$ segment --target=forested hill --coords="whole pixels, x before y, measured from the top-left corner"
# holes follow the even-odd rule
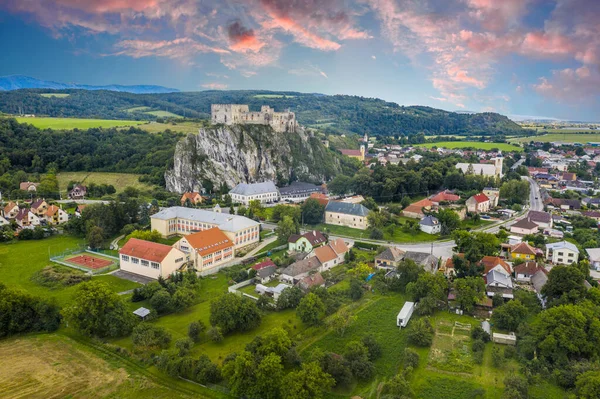
[[[61,90],[55,92],[70,94],[65,97],[48,97],[49,90],[29,90],[0,92],[0,112],[15,114],[21,113],[61,117],[76,117],[118,119],[150,119],[157,118],[148,111],[167,111],[172,114],[190,118],[209,118],[211,103],[230,103],[249,104],[252,110],[259,110],[261,105],[270,105],[278,111],[288,108],[295,112],[300,123],[310,127],[317,127],[330,133],[353,133],[385,136],[410,135],[420,133],[428,135],[447,134],[474,135],[512,135],[524,133],[521,127],[506,117],[495,113],[484,113],[474,114],[450,112],[423,106],[403,106],[378,99],[343,95],[329,95],[290,92],[246,91],[213,91],[152,94],[137,94],[107,91]]]

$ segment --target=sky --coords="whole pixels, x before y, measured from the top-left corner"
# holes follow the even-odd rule
[[[41,79],[86,84],[155,84],[187,91],[237,89],[260,89],[356,95],[379,98],[405,105],[425,105],[455,111],[490,111],[505,114],[600,122],[600,0],[0,0],[0,75],[21,74]]]

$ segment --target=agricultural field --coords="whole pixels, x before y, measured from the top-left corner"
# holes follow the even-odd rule
[[[449,142],[442,142],[419,144],[415,146],[429,148],[437,147],[435,148],[441,148],[441,147],[450,149],[463,148],[472,148],[484,150],[490,150],[496,148],[502,151],[508,152],[512,151],[517,152],[522,152],[523,148],[522,147],[506,143],[488,143],[482,142],[460,141],[451,141]]]
[[[197,134],[200,128],[204,127],[204,124],[199,122],[188,122],[166,123],[151,122],[138,127],[150,133],[158,133],[163,132],[166,130],[170,130],[176,132],[187,134]]]
[[[70,94],[66,93],[42,93],[40,94],[42,97],[49,98],[65,98],[70,96]]]
[[[66,118],[38,117],[16,117],[17,121],[20,123],[30,124],[38,128],[43,129],[68,130],[76,129],[86,129],[98,127],[107,128],[129,126],[136,126],[147,123],[146,121],[118,120],[88,119]]]
[[[267,99],[274,98],[292,98],[297,97],[292,95],[287,95],[269,94],[259,94],[254,96],[256,98],[263,98]]]
[[[522,137],[510,139],[511,142],[524,143],[528,143],[532,141],[541,142],[554,142],[577,143],[600,142],[600,131],[596,133],[587,133],[587,134],[568,132],[563,131],[560,133],[554,133],[546,134],[538,136],[534,136]]]
[[[152,189],[152,186],[146,183],[139,182],[139,177],[142,175],[134,174],[101,172],[62,172],[57,175],[59,185],[59,189],[62,194],[66,195],[69,182],[76,181],[84,185],[92,183],[98,184],[109,184],[113,185],[118,193],[122,192],[127,187],[133,187],[140,190],[148,190]]]
[[[152,115],[159,117],[178,118],[182,117],[181,116],[168,111],[160,110],[156,110],[158,111],[150,111],[144,112],[144,113]]]

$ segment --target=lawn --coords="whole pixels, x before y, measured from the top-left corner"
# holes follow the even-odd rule
[[[21,241],[0,245],[0,273],[2,277],[1,282],[11,287],[18,287],[38,296],[56,299],[59,305],[63,306],[69,303],[77,286],[53,289],[45,287],[31,281],[31,277],[38,271],[51,264],[49,260],[49,253],[55,254],[68,249],[76,248],[82,244],[82,240],[66,235],[58,235],[42,240]],[[101,275],[92,278],[107,282],[113,291],[120,292],[135,288],[138,284],[109,275]]]
[[[427,234],[421,231],[415,233],[403,231],[400,227],[394,228],[393,235],[386,228],[384,231],[384,240],[402,243],[409,242],[426,242],[438,240],[439,236]],[[370,231],[351,228],[350,227],[327,224],[320,224],[313,226],[307,226],[307,228],[319,230],[330,235],[334,235],[345,236],[358,239],[370,239]]]
[[[506,143],[487,143],[483,142],[463,141],[451,141],[447,142],[440,142],[420,144],[416,145],[417,146],[428,148],[434,148],[432,147],[454,149],[459,148],[472,148],[484,150],[498,149],[502,151],[508,152],[512,151],[519,152],[523,151],[522,147]]]
[[[532,136],[510,139],[511,142],[528,143],[532,141],[541,142],[556,142],[577,143],[600,142],[600,131],[594,131],[594,133],[583,134],[579,133],[575,133],[567,131],[564,131],[560,133],[554,133],[546,134],[538,136]]]
[[[66,93],[42,93],[40,94],[42,97],[49,98],[65,98],[70,96],[70,94]]]
[[[127,187],[133,187],[140,190],[151,190],[152,186],[146,183],[139,182],[139,177],[142,175],[135,174],[119,173],[97,172],[62,172],[57,175],[60,193],[66,193],[69,182],[76,181],[87,186],[91,183],[100,184],[106,184],[113,185],[118,193],[122,192]]]
[[[50,128],[57,130],[71,130],[76,128],[81,129],[87,129],[97,127],[108,128],[126,126],[135,126],[148,123],[144,121],[120,120],[87,119],[67,118],[35,117],[36,118],[24,117],[17,117],[17,122],[22,123],[31,124],[36,127],[42,129]]]
[[[460,228],[463,229],[471,229],[483,227],[487,225],[490,225],[496,222],[496,221],[481,219],[477,221],[473,221],[472,219],[468,219],[461,221]]]

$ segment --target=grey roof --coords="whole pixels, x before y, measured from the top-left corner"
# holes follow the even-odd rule
[[[389,247],[375,257],[375,259],[379,259],[392,261],[396,262],[402,259],[405,252],[402,250],[395,247]]]
[[[550,223],[552,219],[552,217],[550,213],[538,211],[530,210],[528,214],[528,217],[531,221],[536,222]]]
[[[208,210],[197,209],[182,207],[170,207],[159,212],[151,216],[152,219],[167,220],[175,218],[180,218],[192,221],[211,224],[218,225],[221,230],[228,231],[238,231],[241,229],[259,225],[259,223],[243,216],[233,215],[215,212]]]
[[[546,283],[548,279],[548,278],[544,271],[540,270],[534,274],[531,278],[531,283],[538,294],[540,293],[542,288]]]
[[[439,225],[439,220],[435,217],[430,215],[422,218],[420,222],[421,225],[430,226],[435,226]]]
[[[598,261],[600,258],[600,248],[589,248],[585,249],[589,256],[590,260],[594,261]]]
[[[538,228],[539,226],[528,218],[525,218],[518,221],[510,226],[512,229],[512,227],[526,229],[531,229]]]
[[[319,260],[315,257],[310,257],[293,263],[283,270],[281,274],[290,276],[294,277],[318,268],[320,264]]]
[[[133,312],[134,314],[142,318],[147,316],[148,314],[149,316],[150,311],[149,309],[142,307],[141,307],[134,311]]]
[[[417,252],[411,251],[407,251],[404,255],[404,259],[408,259],[412,260],[419,265],[423,266],[426,270],[431,272],[435,271],[438,262],[438,258],[428,253]]]
[[[568,249],[577,253],[579,253],[579,251],[575,244],[565,241],[561,241],[559,242],[546,244],[546,248],[548,249],[552,249],[553,251],[557,249]]]
[[[256,275],[261,278],[265,278],[270,276],[274,274],[277,268],[276,266],[268,266],[262,268],[257,271]]]
[[[491,327],[490,323],[486,320],[485,320],[481,322],[481,326],[484,331],[489,334],[491,334]]]
[[[268,193],[278,192],[278,189],[272,181],[265,181],[267,182],[255,183],[240,183],[230,191],[230,194],[237,194],[246,196],[251,195],[255,195],[259,194]]]
[[[330,212],[346,214],[357,216],[365,217],[369,214],[369,209],[360,204],[356,204],[340,202],[336,201],[330,201],[325,208],[325,212]]]
[[[491,270],[487,275],[486,277],[487,283],[488,285],[494,282],[500,283],[502,285],[508,288],[512,288],[513,286],[511,277],[502,273],[500,273],[495,270]]]
[[[305,193],[322,192],[321,187],[311,183],[301,182],[293,182],[289,185],[284,187],[279,188],[280,195],[283,196],[293,194]]]

